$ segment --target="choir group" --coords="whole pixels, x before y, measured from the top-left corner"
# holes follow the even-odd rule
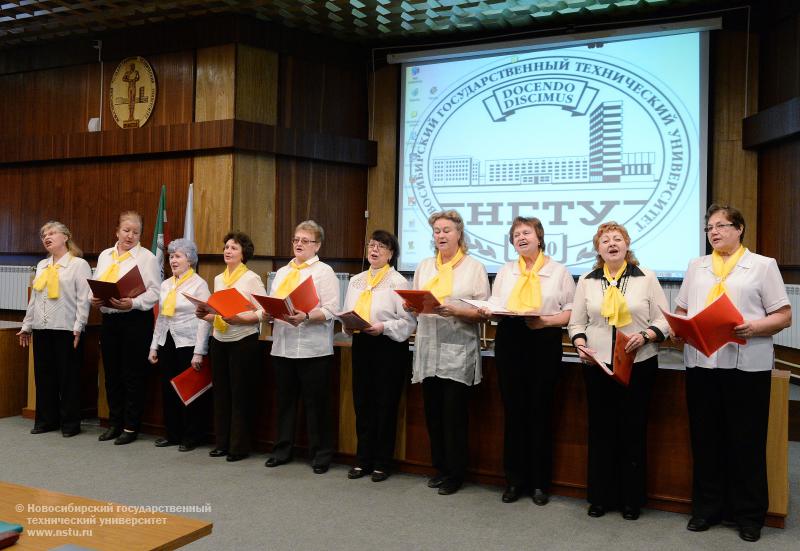
[[[504,467],[507,484],[501,500],[509,504],[527,493],[538,506],[548,504],[552,474],[552,402],[562,363],[562,331],[565,326],[582,362],[588,408],[588,514],[595,518],[617,509],[625,519],[636,520],[646,500],[646,442],[648,405],[658,367],[658,343],[674,336],[661,311],[670,309],[656,275],[636,261],[626,227],[614,222],[601,223],[594,236],[595,266],[575,282],[566,267],[544,254],[544,228],[537,218],[516,217],[507,235],[519,258],[502,266],[491,285],[484,266],[468,254],[462,217],[454,210],[429,216],[435,255],[420,262],[413,276],[413,289],[430,291],[440,303],[430,314],[416,311],[394,291],[410,288],[409,281],[394,268],[399,251],[398,238],[384,229],[373,232],[366,247],[369,269],[350,278],[343,310],[357,312],[369,325],[352,333],[352,390],[356,416],[357,454],[347,478],[384,481],[392,474],[398,404],[411,367],[411,383],[421,383],[434,475],[426,483],[444,496],[458,492],[467,473],[469,388],[481,382],[480,323],[497,322],[494,352],[504,412]],[[166,433],[154,445],[190,451],[203,441],[204,397],[184,406],[169,381],[190,365],[199,370],[207,354],[212,367],[215,446],[208,455],[238,462],[250,454],[257,371],[262,364],[259,332],[261,322],[273,322],[271,353],[277,389],[277,439],[265,466],[275,468],[292,460],[298,401],[303,402],[311,467],[318,475],[327,472],[335,450],[328,400],[333,353],[333,325],[340,307],[339,284],[333,270],[318,257],[324,241],[324,229],[311,219],[297,224],[292,241],[293,259],[278,270],[268,295],[284,298],[310,277],[320,300],[314,308],[273,319],[252,296],[268,294],[259,275],[246,267],[255,250],[249,235],[234,230],[222,241],[225,270],[214,278],[213,292],[234,288],[251,301],[253,308],[225,318],[189,301],[183,293],[205,300],[212,294],[207,283],[194,271],[199,257],[194,242],[177,238],[167,246],[172,277],[162,282],[156,256],[140,245],[142,217],[128,210],[120,215],[114,246],[99,254],[94,277],[114,283],[136,265],[146,288],[135,297],[105,300],[93,296],[87,281],[93,275],[65,224],[51,221],[39,232],[48,256],[38,264],[29,304],[19,336],[21,346],[33,345],[37,408],[33,434],[60,430],[66,438],[80,433],[80,342],[92,306],[102,312],[101,345],[110,425],[98,438],[121,446],[136,440],[141,425],[148,362],[161,369]],[[734,207],[711,205],[703,226],[713,253],[691,260],[674,306],[677,313],[692,316],[726,293],[745,319],[733,332],[747,344],[728,343],[709,357],[686,343],[684,355],[693,462],[692,514],[687,529],[701,532],[720,522],[735,523],[743,540],[757,541],[767,510],[766,445],[773,335],[791,324],[790,305],[776,261],[742,247],[746,221]],[[618,331],[629,337],[624,351],[634,357],[630,380],[624,387],[595,365],[595,358],[611,365]],[[486,301],[480,308],[458,299]],[[414,333],[413,362],[408,344]]]

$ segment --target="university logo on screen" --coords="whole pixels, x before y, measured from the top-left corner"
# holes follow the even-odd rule
[[[598,223],[613,219],[626,225],[634,241],[657,235],[661,226],[677,214],[690,187],[696,186],[697,160],[692,158],[694,123],[679,98],[644,72],[598,55],[516,58],[480,71],[452,87],[435,99],[419,119],[410,135],[410,154],[406,162],[410,193],[407,207],[419,209],[425,217],[438,210],[454,208],[462,214],[467,225],[466,238],[472,254],[491,264],[498,264],[517,257],[506,237],[509,225],[516,216],[537,216],[546,227],[546,253],[571,267],[587,267],[595,258],[591,240]],[[497,149],[492,133],[523,128],[523,137],[513,151]],[[471,136],[468,129],[480,120],[490,122],[486,137]],[[535,136],[537,144],[527,150],[524,136]],[[580,138],[564,143],[560,129]]]

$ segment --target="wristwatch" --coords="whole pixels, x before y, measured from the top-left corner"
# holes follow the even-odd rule
[[[641,336],[642,336],[644,340],[644,344],[648,344],[650,341],[651,340],[649,336],[648,335],[646,330],[643,330],[639,332]]]

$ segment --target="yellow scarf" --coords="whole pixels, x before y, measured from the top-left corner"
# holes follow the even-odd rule
[[[601,316],[608,318],[608,323],[619,328],[627,325],[631,323],[632,319],[624,296],[619,289],[619,279],[624,272],[627,266],[627,262],[623,262],[622,266],[616,274],[612,277],[606,263],[603,268],[605,279],[610,283],[605,292],[600,312]]]
[[[175,313],[177,293],[176,289],[195,273],[193,269],[190,268],[179,280],[174,275],[172,278],[172,286],[164,300],[161,311],[166,317],[173,317]]]
[[[130,250],[122,255],[118,255],[118,254],[116,245],[112,251],[112,255],[113,263],[99,279],[101,281],[116,283],[119,278],[119,267],[121,263],[132,256]]]
[[[518,278],[506,304],[506,308],[514,312],[526,312],[541,309],[542,301],[541,283],[538,274],[545,262],[545,255],[540,251],[531,269],[527,271],[525,259],[521,255],[518,260],[519,269],[521,274]]]
[[[295,264],[294,258],[288,265],[291,269],[291,271],[281,282],[273,294],[273,296],[281,299],[285,298],[299,285],[301,277],[301,271],[309,266],[306,262],[299,265]]]
[[[230,274],[228,267],[221,275],[225,289],[229,289],[249,270],[244,263],[240,263],[238,267]],[[219,314],[214,317],[213,328],[224,334],[227,331],[229,324],[223,320]]]
[[[45,268],[40,275],[33,283],[33,289],[40,292],[47,286],[48,298],[51,299],[58,299],[60,295],[59,292],[59,285],[58,270],[62,266],[53,260],[52,263]]]
[[[447,297],[452,294],[453,282],[453,272],[454,266],[465,256],[460,247],[454,257],[448,263],[442,263],[441,256],[441,252],[437,253],[436,262],[437,274],[421,287],[424,290],[430,290],[440,303]]]
[[[367,271],[367,277],[366,290],[361,293],[355,305],[354,310],[357,314],[367,322],[371,322],[370,316],[372,301],[372,289],[375,288],[388,272],[390,268],[389,264],[387,264],[379,270],[373,276],[370,271]]]
[[[707,296],[706,305],[707,305],[726,292],[725,280],[741,258],[746,250],[741,244],[737,251],[729,257],[725,262],[722,257],[716,250],[712,252],[712,271],[717,278],[717,282],[711,289]]]

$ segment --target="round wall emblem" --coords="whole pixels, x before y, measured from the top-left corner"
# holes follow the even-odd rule
[[[144,58],[136,56],[124,59],[116,68],[112,76],[109,95],[112,114],[118,126],[125,129],[132,128],[138,128],[144,125],[150,116],[154,107],[156,98],[156,85],[155,76],[151,66]]]

